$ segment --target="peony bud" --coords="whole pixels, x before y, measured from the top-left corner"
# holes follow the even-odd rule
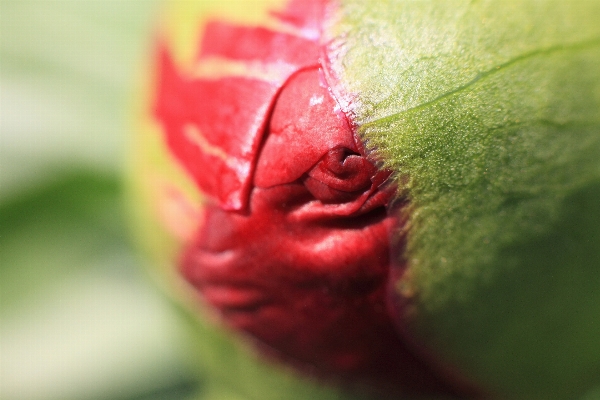
[[[173,291],[186,298],[192,313],[198,317],[213,369],[225,362],[217,349],[242,343],[260,354],[241,365],[266,363],[256,381],[286,380],[273,370],[290,365],[300,381],[309,375],[331,389],[377,396],[446,396],[466,398],[574,398],[600,385],[600,102],[600,2],[446,2],[293,0],[263,3],[258,11],[248,3],[226,10],[200,2],[176,3],[158,35],[154,71],[136,170],[139,201],[151,207],[139,211],[146,244],[159,258]],[[260,388],[260,396],[289,397],[295,384],[289,383],[276,390]],[[240,391],[252,394],[251,383]]]

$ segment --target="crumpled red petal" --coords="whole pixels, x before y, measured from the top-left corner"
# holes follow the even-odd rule
[[[198,63],[215,56],[224,60],[247,62],[249,67],[261,67],[265,70],[279,70],[263,79],[237,76],[228,76],[214,79],[194,77],[181,71],[176,65],[166,46],[161,46],[159,50],[158,80],[155,109],[155,116],[163,126],[169,148],[187,170],[204,193],[216,199],[223,208],[230,210],[240,210],[246,208],[257,154],[266,126],[266,122],[277,94],[284,82],[296,71],[317,63],[320,49],[318,38],[311,29],[306,30],[308,37],[299,36],[260,27],[245,27],[214,21],[207,24],[198,54]],[[308,18],[305,22],[310,25],[315,25],[314,18]]]

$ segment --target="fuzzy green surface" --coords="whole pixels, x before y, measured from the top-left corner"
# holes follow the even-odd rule
[[[398,296],[412,296],[413,311],[405,322],[416,336],[452,364],[459,365],[470,377],[511,398],[575,398],[600,383],[600,73],[600,2],[524,1],[377,1],[343,0],[340,17],[332,26],[333,70],[340,81],[340,88],[367,144],[398,173],[401,190],[410,200],[407,249],[405,255],[410,273],[398,286]]]

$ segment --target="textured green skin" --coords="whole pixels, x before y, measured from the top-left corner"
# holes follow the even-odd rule
[[[355,118],[363,138],[387,166],[397,170],[401,192],[410,199],[407,248],[404,257],[409,273],[396,284],[396,294],[411,304],[398,318],[410,333],[450,365],[458,366],[471,378],[505,398],[575,398],[600,385],[600,23],[600,1],[524,1],[381,1],[377,3],[348,0],[341,3],[341,16],[328,28],[334,50],[331,65],[339,84],[336,89]]]

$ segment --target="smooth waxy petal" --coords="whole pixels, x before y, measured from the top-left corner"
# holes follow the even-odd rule
[[[301,71],[286,84],[286,89],[280,95],[270,122],[268,136],[261,150],[261,155],[257,162],[255,185],[259,187],[268,187],[288,183],[298,179],[313,166],[332,148],[344,148],[354,152],[358,151],[353,134],[345,117],[340,112],[336,112],[337,104],[329,92],[325,82],[320,82],[319,71],[315,68],[311,71]]]

